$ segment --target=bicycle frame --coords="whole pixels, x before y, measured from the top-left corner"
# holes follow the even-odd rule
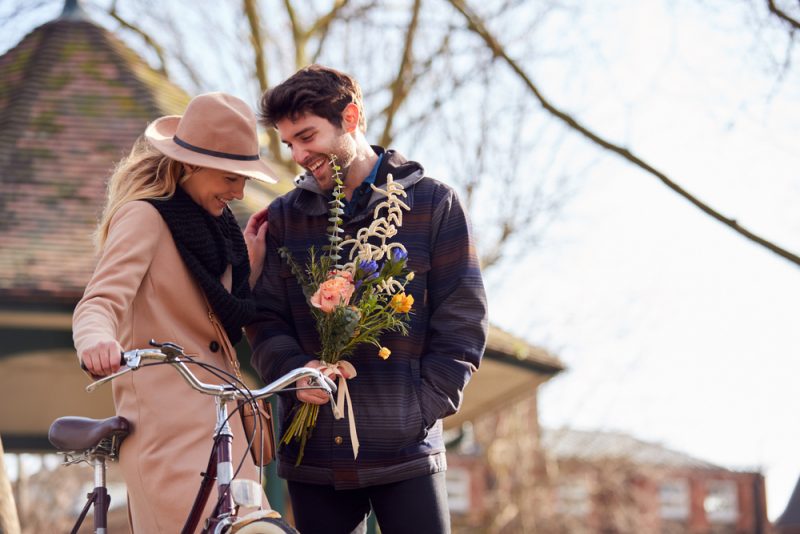
[[[210,495],[214,480],[217,480],[218,494],[220,498],[210,517],[204,526],[202,533],[213,532],[220,526],[227,526],[235,511],[235,505],[230,488],[234,472],[232,460],[232,447],[233,435],[229,426],[227,406],[219,397],[215,397],[217,408],[217,429],[214,442],[207,467],[196,498],[186,522],[182,530],[182,534],[190,534],[194,532],[202,518],[203,511]]]
[[[85,518],[90,507],[94,504],[94,525],[96,534],[105,534],[107,531],[107,517],[110,504],[110,497],[107,491],[105,477],[106,470],[105,461],[105,457],[93,459],[93,464],[95,476],[95,486],[92,492],[87,497],[87,501],[78,518],[70,534],[77,534],[77,533]]]
[[[235,472],[232,459],[233,434],[229,422],[228,401],[255,401],[269,396],[277,392],[299,389],[322,389],[328,394],[331,404],[335,407],[334,393],[337,389],[335,384],[318,370],[309,368],[296,369],[260,389],[243,391],[247,388],[229,384],[208,384],[200,381],[185,364],[192,359],[186,358],[181,347],[171,343],[160,344],[150,341],[156,349],[137,349],[123,353],[122,358],[126,368],[98,380],[86,387],[87,392],[92,392],[100,386],[126,373],[140,369],[144,360],[152,360],[169,364],[178,371],[192,388],[200,392],[214,397],[216,405],[216,421],[213,447],[196,497],[182,530],[182,534],[193,534],[203,518],[203,513],[215,481],[218,489],[218,501],[211,515],[206,519],[202,534],[220,533],[233,524],[237,517],[237,507],[231,487]],[[96,532],[104,534],[106,530],[106,513],[110,502],[105,487],[105,458],[102,458],[102,476],[95,471],[96,487],[79,518],[76,529],[83,520],[90,506],[95,504],[95,524]],[[300,388],[287,387],[298,380],[309,376],[317,385]]]

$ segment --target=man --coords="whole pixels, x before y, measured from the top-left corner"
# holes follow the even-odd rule
[[[296,182],[297,188],[270,205],[265,268],[254,293],[261,311],[259,321],[248,329],[255,367],[267,382],[299,366],[318,366],[319,338],[303,292],[277,250],[286,246],[299,263],[305,263],[310,245],[320,251],[327,242],[328,204],[334,184],[330,156],[335,155],[343,177],[346,200],[342,218],[346,237],[373,222],[372,206],[385,198],[369,188],[385,186],[388,174],[405,188],[410,211],[403,214],[403,224],[393,241],[404,244],[408,252],[408,266],[416,275],[405,291],[415,297],[407,336],[391,332],[381,336],[381,344],[392,351],[387,360],[377,357],[374,345],[361,346],[350,359],[358,374],[348,380],[360,448],[355,459],[347,419],[335,420],[329,407],[323,405],[300,464],[295,466],[299,449],[296,442],[280,448],[278,474],[287,480],[297,527],[303,534],[363,532],[371,506],[383,532],[442,533],[450,530],[444,473],[446,466],[441,419],[458,411],[465,385],[478,366],[485,347],[488,307],[468,220],[454,192],[448,186],[424,176],[423,167],[392,150],[370,146],[365,137],[366,125],[360,87],[349,75],[316,64],[301,70],[263,96],[260,107],[264,126],[276,128],[282,141],[291,149],[293,159],[307,171]],[[324,405],[329,399],[317,389],[280,397],[279,433],[285,432],[293,408],[302,402]]]

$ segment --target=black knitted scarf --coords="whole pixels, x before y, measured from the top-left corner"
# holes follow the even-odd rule
[[[214,217],[194,201],[181,187],[177,187],[174,195],[168,200],[148,200],[162,216],[170,230],[178,250],[184,262],[203,291],[218,319],[234,345],[242,338],[242,327],[254,319],[255,305],[251,295],[249,280],[250,271],[248,253],[240,227],[229,208],[225,208],[221,217]],[[222,284],[221,277],[229,264],[232,265],[232,287],[229,293]]]

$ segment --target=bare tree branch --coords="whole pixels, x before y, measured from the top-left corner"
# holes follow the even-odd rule
[[[200,78],[197,72],[184,54],[177,51],[172,53],[172,58],[181,65],[192,83],[194,92],[198,92],[207,86],[206,82]]]
[[[334,4],[330,10],[325,14],[321,16],[314,22],[306,33],[309,36],[326,33],[330,25],[338,16],[340,11],[348,4],[349,0],[335,0]]]
[[[324,49],[325,43],[329,34],[331,26],[335,19],[346,22],[353,19],[357,19],[362,17],[372,9],[379,5],[380,0],[374,0],[350,10],[346,14],[342,10],[348,2],[343,2],[340,9],[336,9],[336,5],[326,16],[321,17],[321,19],[331,15],[335,15],[322,26],[315,29],[313,33],[317,36],[317,47],[311,59],[311,63],[317,63]]]
[[[254,54],[253,58],[255,65],[255,71],[261,94],[269,88],[269,80],[264,51],[261,20],[258,7],[258,0],[243,0],[243,7],[248,23],[250,30],[250,41]],[[280,142],[277,132],[272,128],[268,128],[266,133],[268,138],[268,148],[272,160],[285,166],[291,166],[290,162],[286,160],[281,152]]]
[[[403,52],[396,76],[391,85],[392,98],[384,111],[385,118],[384,129],[379,144],[384,147],[389,145],[392,139],[392,128],[395,116],[410,91],[412,81],[411,76],[413,69],[413,46],[418,24],[422,0],[414,0],[413,9],[407,30]]]
[[[693,204],[705,213],[732,229],[752,242],[756,243],[800,267],[800,256],[787,250],[741,226],[736,220],[723,215],[673,181],[666,175],[635,155],[627,148],[614,144],[584,126],[567,113],[557,108],[547,100],[520,65],[507,54],[504,48],[487,28],[479,16],[462,0],[449,0],[450,4],[465,17],[470,30],[479,35],[495,56],[503,60],[523,82],[545,110],[588,139],[606,150],[614,153],[659,179],[668,187]]]
[[[291,24],[293,40],[295,45],[295,65],[296,69],[300,69],[307,64],[305,51],[308,39],[308,34],[302,27],[302,25],[292,4],[291,0],[284,0],[284,5]]]
[[[433,120],[439,110],[444,106],[447,101],[448,97],[451,97],[474,79],[475,73],[478,69],[474,69],[459,77],[453,77],[447,91],[440,96],[436,97],[419,115],[407,117],[406,124],[399,130],[415,129],[418,135],[423,131],[428,128],[429,122]]]
[[[161,26],[147,31],[152,35],[167,35],[172,36],[171,43],[165,45],[170,60],[179,64],[191,82],[190,92],[198,93],[210,90],[217,85],[209,82],[203,75],[208,71],[204,70],[202,75],[198,70],[191,55],[187,40],[182,37],[186,29],[185,25],[179,23],[176,18],[165,11],[156,10],[151,18]],[[214,19],[207,14],[207,7],[199,4],[196,8],[200,17],[204,20],[212,21]],[[143,6],[143,10],[153,10],[158,5],[148,0]],[[211,30],[206,29],[202,31],[220,31],[215,28]]]
[[[499,201],[495,226],[501,230],[479,257],[482,270],[488,270],[506,256],[505,252],[510,238],[532,227],[533,220],[540,212],[538,202],[530,202],[526,195],[516,194],[497,196]],[[508,162],[509,172],[505,173],[503,178],[504,190],[509,192],[519,190],[517,170],[520,164],[520,159],[523,127],[526,122],[524,113],[514,113],[515,120],[513,130],[508,138],[509,146],[506,153],[510,155]],[[485,164],[482,151],[489,147],[492,117],[488,100],[492,97],[489,89],[489,79],[484,82],[487,88],[484,94],[485,99],[480,110],[482,116],[480,148],[475,157],[480,159],[476,174],[470,187],[475,188],[485,171]],[[533,194],[534,198],[540,194],[540,188],[536,188]],[[489,72],[484,70],[487,78]],[[526,201],[523,207],[523,197]]]
[[[317,43],[317,47],[311,59],[311,63],[317,64],[322,53],[325,46],[326,41],[329,34],[329,30],[330,26],[326,26],[323,30],[318,37]]]
[[[775,15],[786,23],[792,27],[792,31],[796,30],[800,30],[800,21],[790,16],[784,11],[777,7],[774,0],[767,0],[767,4],[769,11]]]
[[[257,0],[243,0],[243,7],[248,23],[250,31],[250,41],[253,49],[254,55],[255,72],[259,87],[262,93],[268,89],[269,85],[263,46],[263,39],[261,33],[261,24],[258,12]]]
[[[154,52],[158,57],[160,65],[158,71],[166,77],[169,77],[167,70],[164,49],[146,32],[137,26],[122,18],[118,13],[116,9],[116,2],[114,2],[107,13],[125,28],[139,35],[144,41]]]

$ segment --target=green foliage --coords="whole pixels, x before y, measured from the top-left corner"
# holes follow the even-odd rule
[[[340,262],[342,258],[342,244],[343,239],[340,234],[343,233],[341,215],[344,214],[344,205],[345,195],[343,189],[343,181],[341,175],[341,167],[337,164],[335,155],[330,155],[330,162],[334,175],[334,180],[335,186],[332,194],[332,198],[329,202],[329,217],[328,221],[332,224],[327,228],[328,234],[328,244],[325,248],[329,258],[335,265],[336,269],[341,270],[343,267]]]

